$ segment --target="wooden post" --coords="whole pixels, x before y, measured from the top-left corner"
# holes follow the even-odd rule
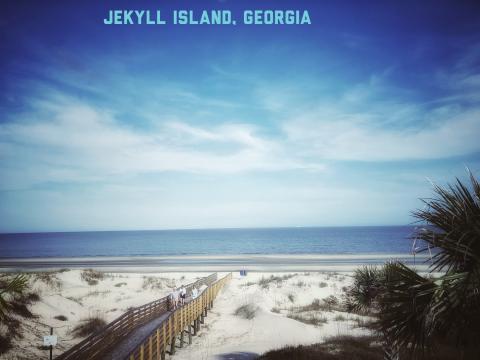
[[[144,360],[144,344],[142,344],[140,350],[140,360]]]
[[[160,348],[160,330],[161,329],[157,328],[156,333],[156,337],[157,341],[156,344],[156,348],[157,360],[158,360],[158,357],[159,359],[161,353]]]
[[[166,324],[164,323],[162,327],[163,329],[163,334],[162,353],[164,353],[165,352],[167,347],[166,336]]]
[[[153,336],[150,336],[149,341],[149,355],[148,359],[151,360],[153,359]]]
[[[197,318],[197,331],[201,330],[200,329],[200,318]]]
[[[49,354],[50,360],[54,359],[53,358],[53,347],[51,344],[49,350]],[[50,330],[50,335],[53,335],[53,327],[51,327]]]
[[[160,358],[161,360],[165,360],[166,356],[165,357],[165,353],[163,350],[160,354]]]
[[[175,354],[175,350],[176,336],[173,336],[171,342],[171,344],[170,355],[174,355]]]
[[[194,332],[194,336],[198,335],[197,334],[197,320],[194,320],[193,327]]]
[[[190,325],[188,327],[188,331],[189,343],[191,346],[192,342],[192,329]]]
[[[175,331],[174,314],[170,317],[170,335],[169,333],[170,338],[171,348],[170,353],[171,355],[175,354],[175,344],[176,340]]]
[[[180,348],[183,348],[184,338],[184,329],[182,328],[180,336]]]
[[[200,323],[203,324],[204,324],[204,314],[202,309],[202,312],[200,316]]]

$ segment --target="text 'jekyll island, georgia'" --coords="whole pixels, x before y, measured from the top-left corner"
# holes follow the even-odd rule
[[[113,9],[109,10],[103,21],[104,25],[165,25],[169,24],[178,25],[235,25],[239,24],[246,25],[310,25],[312,21],[308,10],[244,10],[238,17],[229,10],[204,10],[200,11],[186,10],[175,10],[168,12],[157,10],[125,10]]]

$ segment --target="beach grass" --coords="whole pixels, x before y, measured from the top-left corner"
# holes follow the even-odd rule
[[[76,325],[72,330],[72,335],[76,337],[85,337],[101,329],[107,324],[104,318],[99,316],[91,316],[91,317],[81,320],[80,324]]]

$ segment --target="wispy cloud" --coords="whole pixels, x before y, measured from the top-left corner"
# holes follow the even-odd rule
[[[165,122],[148,131],[135,129],[117,121],[113,112],[103,110],[81,103],[64,101],[60,103],[41,103],[43,107],[30,114],[35,120],[0,124],[0,146],[2,150],[1,160],[4,170],[1,180],[3,188],[17,187],[19,184],[30,185],[43,181],[74,181],[104,180],[110,176],[129,175],[160,172],[182,172],[233,173],[256,171],[275,171],[304,168],[322,169],[322,164],[310,164],[297,159],[284,148],[283,144],[259,136],[255,127],[245,124],[227,124],[207,129],[191,125],[185,122]],[[28,169],[35,169],[35,175],[29,173]]]
[[[312,156],[316,156],[320,159],[366,161],[388,161],[438,159],[471,154],[480,151],[480,144],[477,137],[480,132],[480,109],[475,109],[444,118],[439,118],[435,123],[419,129],[402,128],[398,129],[371,126],[375,121],[369,121],[368,114],[352,114],[324,113],[320,111],[305,118],[298,118],[285,123],[284,128],[291,144],[309,144],[302,147]]]

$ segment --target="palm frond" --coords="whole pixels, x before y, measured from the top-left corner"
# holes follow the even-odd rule
[[[10,301],[15,295],[19,295],[23,293],[27,286],[28,282],[28,277],[24,275],[16,275],[13,279],[0,282],[0,320],[4,320],[7,315],[8,311],[11,306]]]
[[[480,185],[477,179],[470,173],[471,188],[470,189],[457,178],[455,184],[446,187],[434,186],[437,198],[423,200],[426,205],[425,209],[419,210],[412,214],[421,221],[425,221],[428,225],[416,232],[415,237],[422,240],[429,245],[440,250],[433,258],[432,271],[460,272],[471,271],[480,266]]]
[[[413,354],[424,348],[427,343],[428,337],[432,330],[432,320],[430,312],[430,305],[437,286],[432,280],[423,277],[413,270],[401,263],[397,262],[393,262],[385,264],[384,275],[385,273],[384,289],[381,294],[381,299],[378,303],[381,305],[379,317],[377,323],[378,328],[384,335],[393,348],[404,349],[409,348]]]

